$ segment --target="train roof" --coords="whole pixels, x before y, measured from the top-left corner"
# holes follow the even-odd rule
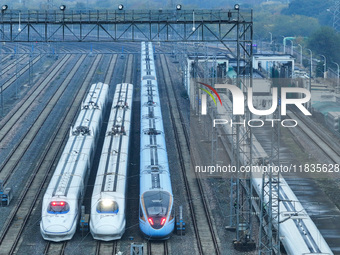
[[[98,83],[92,85],[82,105],[81,109],[74,126],[71,129],[70,136],[67,142],[50,183],[46,191],[45,196],[52,197],[56,196],[63,197],[69,197],[71,198],[77,196],[77,191],[83,184],[84,176],[89,163],[89,157],[94,145],[94,135],[98,133],[100,125],[102,113],[102,108],[107,103],[108,85],[102,83]]]
[[[128,163],[129,137],[131,126],[131,113],[133,89],[133,85],[124,83],[125,84],[117,84],[116,91],[114,97],[103,147],[99,165],[93,193],[93,197],[97,196],[101,196],[101,193],[111,193],[111,197],[115,192],[114,196],[118,196],[124,197]]]

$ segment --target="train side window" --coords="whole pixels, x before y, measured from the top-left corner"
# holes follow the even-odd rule
[[[140,218],[141,218],[145,217],[143,215],[143,211],[141,206],[140,204],[139,210],[139,214]]]
[[[69,204],[67,202],[63,201],[51,201],[47,209],[47,212],[53,214],[65,214],[69,212],[70,208]]]
[[[98,204],[96,209],[98,213],[108,213],[117,214],[119,210],[119,208],[117,202],[112,200],[106,199],[102,199],[104,200],[100,200]]]

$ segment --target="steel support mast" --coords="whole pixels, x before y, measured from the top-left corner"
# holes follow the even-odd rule
[[[255,249],[256,247],[252,237],[252,215],[252,192],[251,175],[248,173],[246,174],[238,172],[235,178],[231,180],[231,200],[235,210],[235,220],[236,238],[234,241],[234,245],[235,249],[243,251],[250,251]],[[252,63],[253,49],[252,45],[253,33],[253,27],[239,22],[236,27],[237,35],[237,71],[236,86],[242,90],[246,97],[248,88],[252,86],[252,80],[253,72]],[[233,117],[232,136],[233,134],[233,165],[236,165],[236,169],[240,170],[241,165],[253,165],[253,153],[252,136],[251,127],[248,125],[241,125],[241,123],[245,123],[252,118],[251,114],[247,107],[245,107],[245,113],[243,116],[237,115]],[[233,188],[234,184],[237,187]],[[245,100],[244,104],[247,105]]]
[[[273,168],[269,167],[270,171],[264,171],[262,174],[261,209],[260,219],[258,253],[260,255],[264,254],[267,255],[276,254],[276,255],[280,254],[280,238],[279,234],[280,228],[279,224],[280,220],[280,173],[277,171],[273,171]],[[260,165],[273,166],[279,166],[280,162],[280,126],[279,122],[281,119],[281,107],[280,103],[281,93],[281,84],[284,79],[273,77],[272,82],[272,86],[278,86],[278,99],[277,97],[278,106],[273,114],[274,123],[271,134],[271,151],[269,159],[262,159],[259,163]]]

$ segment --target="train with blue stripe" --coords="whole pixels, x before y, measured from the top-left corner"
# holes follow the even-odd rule
[[[164,240],[170,237],[174,229],[175,220],[174,215],[174,201],[170,177],[170,172],[166,146],[162,115],[158,87],[152,43],[148,42],[141,42],[141,115],[140,120],[141,124],[140,135],[140,182],[139,213],[139,222],[140,230],[147,239],[156,240]]]
[[[124,84],[117,84],[105,137],[92,196],[91,205],[90,230],[94,239],[104,241],[116,240],[121,238],[125,231],[126,220],[125,213],[128,163],[129,144],[131,125],[133,88],[132,84],[122,83]]]
[[[76,228],[81,211],[81,206],[84,194],[98,139],[104,113],[108,100],[108,94],[109,86],[99,82],[91,86],[83,102],[75,123],[70,131],[70,135],[59,160],[55,171],[51,179],[43,198],[40,226],[40,230],[42,237],[46,240],[58,242],[71,239],[76,231]]]

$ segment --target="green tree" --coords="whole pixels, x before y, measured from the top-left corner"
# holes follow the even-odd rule
[[[340,36],[333,28],[329,27],[323,27],[319,29],[316,32],[311,35],[308,41],[308,47],[312,50],[314,54],[321,54],[325,55],[327,59],[332,60],[330,61],[340,62]]]
[[[289,4],[288,8],[283,9],[281,13],[285,15],[302,15],[312,17],[318,17],[320,14],[324,12],[333,5],[333,1],[331,0],[322,0],[324,1],[316,0],[294,0]]]
[[[85,3],[79,2],[77,2],[75,6],[75,9],[80,10],[86,9],[86,7]]]
[[[289,15],[305,15],[303,16],[313,17],[318,19],[320,24],[325,25],[331,26],[331,20],[330,16],[329,9],[333,4],[333,0],[322,0],[324,1],[316,0],[292,0],[288,7],[283,9],[280,14]]]
[[[282,42],[282,36],[308,37],[320,27],[319,23],[317,19],[300,15],[296,15],[292,16],[271,14],[262,12],[254,14],[254,30],[256,34],[260,37],[265,38],[269,38],[269,32],[273,33],[273,38],[276,38],[276,42]]]

